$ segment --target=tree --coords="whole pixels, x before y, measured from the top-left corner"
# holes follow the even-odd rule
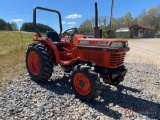
[[[133,19],[131,13],[129,12],[127,13],[126,13],[124,17],[125,21],[125,25],[126,27],[130,27],[132,20]]]
[[[145,10],[142,11],[138,17],[135,18],[137,18],[139,22],[137,23],[145,26],[149,26],[153,28],[157,31],[160,29],[160,5],[159,7],[155,7],[151,8],[146,12]]]
[[[126,27],[125,23],[125,19],[122,17],[120,18],[116,18],[118,19],[114,18],[112,20],[112,29],[115,30],[121,28]]]
[[[149,11],[143,10],[142,11],[137,17],[133,18],[131,13],[129,12],[126,13],[123,17],[117,18],[113,18],[112,21],[112,30],[116,30],[117,29],[126,27],[130,27],[136,24],[142,25],[145,26],[153,27],[156,31],[160,30],[160,5],[157,7],[153,7],[149,9],[147,10]],[[95,26],[95,20],[93,16],[91,19],[88,19],[82,22],[82,23],[78,29],[80,33],[93,33],[93,29]],[[104,16],[100,16],[98,19],[99,27],[101,29],[104,31],[103,34],[103,36],[107,36],[108,32],[109,34],[111,30],[107,28],[109,27],[108,22],[108,17]]]
[[[148,21],[151,27],[155,27],[156,26],[156,22],[159,15],[160,15],[160,11],[159,11],[158,7],[152,7],[154,8],[150,8],[147,12],[148,17]]]
[[[0,19],[0,30],[8,30],[8,26],[9,27],[7,22],[2,19]]]
[[[102,21],[105,28],[106,30],[107,22],[107,18],[108,20],[107,16],[104,16]]]
[[[139,19],[137,17],[133,19],[130,26],[132,26],[138,24],[139,24]]]
[[[107,17],[105,16],[100,16],[99,19],[99,27],[103,30],[105,30],[107,26]]]
[[[108,17],[106,16],[100,16],[98,19],[99,26],[103,26],[104,29],[106,29],[108,20]],[[90,20],[92,25],[92,29],[93,28],[95,27],[95,18],[93,16]]]
[[[0,30],[7,30],[12,31],[12,27],[10,23],[5,21],[2,19],[0,19]]]
[[[88,19],[83,22],[82,23],[78,29],[79,33],[85,34],[86,33],[93,33],[93,29],[91,20]]]
[[[29,23],[26,22],[24,23],[23,24],[21,28],[22,31],[34,32],[34,28],[33,23],[27,22]],[[36,25],[40,32],[45,33],[47,31],[55,31],[55,30],[48,26],[43,24],[37,23]]]
[[[98,23],[100,27],[102,24],[103,17],[102,19],[102,17],[98,17]]]
[[[11,24],[13,32],[14,31],[18,31],[18,27],[16,23],[17,22],[12,22]]]
[[[136,18],[140,21],[139,22],[138,24],[146,26],[149,26],[147,13],[145,12],[147,11],[143,10],[142,11],[138,17]]]
[[[95,18],[93,16],[90,20],[92,25],[92,28],[96,27],[95,26]]]
[[[6,29],[4,30],[7,30],[12,31],[12,27],[10,23],[8,23],[10,22],[6,23]]]

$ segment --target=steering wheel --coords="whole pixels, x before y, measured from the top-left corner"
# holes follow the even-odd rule
[[[70,38],[71,35],[69,35],[71,34],[66,31],[65,30],[62,34],[62,36],[66,36],[67,34],[68,38]]]
[[[67,30],[63,32],[61,36],[63,36],[67,35],[69,36],[67,37],[72,39],[75,33],[79,33],[78,32],[77,28],[69,28],[71,29],[67,29]],[[69,33],[69,31],[70,31],[73,30],[73,33]]]

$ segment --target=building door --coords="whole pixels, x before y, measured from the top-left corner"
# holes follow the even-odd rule
[[[139,29],[138,33],[138,37],[141,38],[143,37],[143,29]]]

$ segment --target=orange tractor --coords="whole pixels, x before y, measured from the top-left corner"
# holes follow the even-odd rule
[[[94,38],[89,38],[85,35],[79,34],[76,28],[70,29],[62,33],[62,28],[61,15],[58,11],[40,7],[36,7],[34,10],[34,17],[33,21],[36,32],[34,39],[35,43],[29,45],[26,54],[26,64],[29,74],[33,80],[40,81],[47,81],[51,76],[55,65],[59,65],[63,68],[64,72],[70,73],[70,79],[72,88],[76,96],[83,100],[89,100],[98,96],[101,92],[101,81],[103,80],[104,83],[108,83],[112,85],[116,85],[123,81],[124,77],[128,71],[123,64],[126,52],[129,51],[128,42],[125,40],[113,39],[109,39],[99,38],[99,33],[98,22],[98,15],[97,4],[95,4],[96,8]],[[51,31],[47,31],[46,37],[42,37],[39,31],[36,26],[36,9],[57,13],[59,17],[60,33],[59,35],[57,32]],[[69,32],[73,30],[73,33]]]

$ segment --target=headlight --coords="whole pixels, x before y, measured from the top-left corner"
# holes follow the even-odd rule
[[[116,48],[120,48],[124,47],[124,43],[122,42],[112,42],[110,45],[110,47]]]
[[[128,47],[128,42],[112,42],[108,44],[110,45],[109,46],[113,48],[119,48]]]
[[[125,42],[125,47],[128,47],[128,42]]]

